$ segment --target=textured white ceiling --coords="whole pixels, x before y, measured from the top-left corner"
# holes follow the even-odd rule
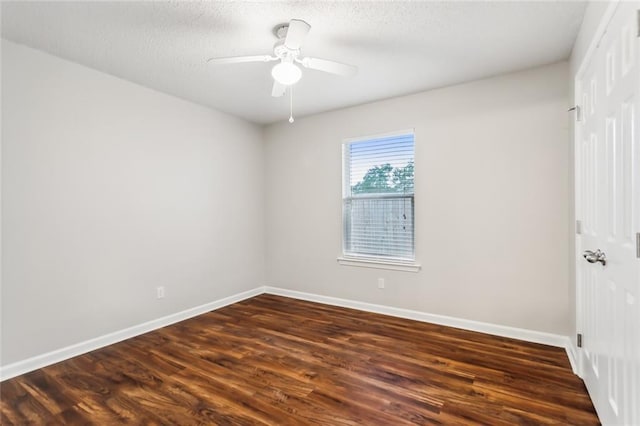
[[[157,1],[153,2],[2,2],[2,36],[6,38],[148,87],[224,111],[258,123],[268,123],[288,118],[288,96],[272,99],[270,69],[273,64],[257,63],[211,66],[204,61],[210,57],[271,53],[274,41],[273,27],[294,18],[303,19],[313,26],[302,49],[304,55],[336,60],[357,65],[360,72],[353,78],[344,78],[306,69],[303,78],[294,88],[294,111],[300,116],[444,86],[566,59],[569,55],[582,19],[586,2],[563,1],[547,2],[336,2],[332,1],[250,2],[204,2]]]

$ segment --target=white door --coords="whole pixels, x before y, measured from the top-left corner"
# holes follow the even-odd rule
[[[586,68],[576,81],[576,99],[580,108],[576,130],[576,216],[580,223],[576,243],[577,294],[578,302],[578,331],[583,336],[579,362],[581,373],[599,416],[603,424],[640,425],[640,255],[639,251],[640,211],[640,81],[638,25],[640,2],[620,2]]]

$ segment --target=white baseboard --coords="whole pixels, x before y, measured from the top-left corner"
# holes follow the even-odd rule
[[[217,309],[264,293],[264,287],[257,288],[211,302],[173,314],[98,337],[82,342],[0,367],[0,382],[52,364],[125,340]]]
[[[578,365],[578,348],[574,344],[572,338],[566,337],[565,349],[572,369],[573,373],[580,376]]]
[[[268,286],[263,286],[250,290],[131,327],[20,361],[0,367],[0,382],[55,363],[158,329],[249,298],[265,293],[358,310],[453,327],[558,347],[565,348],[574,373],[577,373],[577,351],[570,339],[566,336],[475,321],[417,311],[332,297]]]
[[[447,326],[499,336],[511,338],[558,347],[567,348],[568,337],[566,336],[518,328],[469,320],[417,311],[374,304],[308,293],[275,287],[265,286],[265,293],[332,305],[356,309],[364,311]]]

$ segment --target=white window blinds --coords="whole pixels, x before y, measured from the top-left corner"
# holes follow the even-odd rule
[[[344,178],[343,183],[343,250],[345,255],[406,260],[414,260],[414,138],[413,131],[349,141],[343,145]]]

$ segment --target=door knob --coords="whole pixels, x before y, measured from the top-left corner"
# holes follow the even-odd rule
[[[606,265],[606,256],[604,252],[603,252],[599,249],[598,249],[594,252],[590,250],[585,250],[583,254],[583,257],[590,263],[595,263],[600,262],[603,266]]]

